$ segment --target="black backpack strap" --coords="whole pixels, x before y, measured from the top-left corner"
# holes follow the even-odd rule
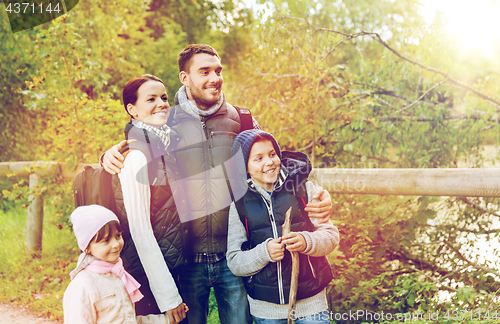
[[[237,111],[239,115],[241,125],[240,132],[247,130],[253,129],[254,128],[253,123],[253,119],[251,113],[249,109],[237,106],[233,106]]]
[[[295,188],[295,195],[299,205],[299,208],[303,211],[308,202],[308,198],[306,186],[306,181],[303,181],[299,186]]]
[[[239,200],[235,201],[235,204],[240,220],[245,228],[247,234],[247,238],[249,237],[249,233],[248,226],[246,211],[244,204],[244,198],[240,198]],[[242,250],[244,250],[243,247]]]
[[[308,196],[307,192],[306,185],[307,180],[303,180],[298,186],[293,185],[294,194],[298,204],[301,213],[306,221],[307,226],[309,227],[306,229],[312,232],[315,228],[309,217],[308,212],[305,211],[305,208],[308,202]]]

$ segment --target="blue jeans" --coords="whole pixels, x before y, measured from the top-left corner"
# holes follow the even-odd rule
[[[295,320],[295,324],[329,324],[330,322],[328,314],[330,313],[326,312],[322,312],[320,313],[319,313],[302,318],[296,318]],[[287,324],[287,319],[266,319],[260,318],[253,316],[253,321],[254,319],[255,324]]]
[[[220,324],[251,324],[252,320],[250,315],[246,291],[241,278],[234,276],[227,266],[227,262],[225,258],[215,263],[197,263],[191,262],[183,266],[179,272],[179,280],[180,292],[184,302],[189,308],[186,319],[189,324],[206,324],[207,322],[210,290],[213,286],[218,308]]]

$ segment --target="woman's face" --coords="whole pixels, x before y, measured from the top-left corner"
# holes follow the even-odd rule
[[[167,100],[168,99],[164,85],[161,82],[150,80],[141,85],[138,91],[138,98],[136,104],[128,104],[127,107],[128,112],[136,119],[154,127],[159,127],[166,124],[170,110],[170,106]]]

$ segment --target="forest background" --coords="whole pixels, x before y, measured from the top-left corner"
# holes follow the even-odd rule
[[[179,85],[176,55],[189,43],[208,43],[218,50],[224,66],[224,90],[229,102],[250,108],[263,129],[273,133],[284,149],[301,151],[309,155],[315,167],[362,168],[428,168],[485,167],[498,161],[500,94],[500,46],[493,47],[490,54],[477,50],[463,51],[457,38],[447,32],[442,14],[429,23],[422,19],[418,0],[307,0],[259,0],[265,10],[251,11],[242,0],[115,0],[111,1],[81,0],[73,10],[45,25],[12,34],[6,13],[0,14],[0,161],[61,161],[73,166],[83,162],[96,163],[100,154],[123,138],[122,131],[128,119],[120,100],[122,88],[131,77],[149,72],[164,80],[171,103]],[[329,258],[336,275],[327,292],[331,311],[340,314],[351,311],[421,314],[438,311],[452,320],[465,315],[473,319],[496,316],[500,278],[498,262],[498,199],[473,198],[342,195],[332,193],[334,212],[332,219],[341,232],[341,245]],[[40,260],[23,254],[23,229],[12,219],[24,220],[29,190],[26,180],[13,178],[1,180],[2,241],[9,246],[0,252],[0,300],[26,305],[50,317],[62,318],[61,298],[79,253],[67,220],[74,206],[70,181],[62,178],[43,179],[36,190],[43,193],[47,204],[43,254]],[[485,160],[483,148],[492,146],[495,153]],[[478,243],[492,247],[485,256]]]

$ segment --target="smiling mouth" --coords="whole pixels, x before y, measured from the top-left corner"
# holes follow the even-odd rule
[[[216,92],[218,92],[220,88],[221,87],[206,87],[205,89],[209,91]]]
[[[274,167],[273,169],[269,169],[269,170],[262,172],[265,174],[270,174],[274,173],[276,169]]]

